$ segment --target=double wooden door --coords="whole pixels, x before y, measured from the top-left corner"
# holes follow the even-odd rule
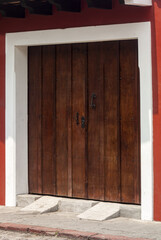
[[[29,122],[29,189],[30,193],[46,194],[52,195],[120,202],[135,203],[140,203],[140,137],[139,80],[137,48],[137,40],[131,40],[129,41],[122,41],[60,45],[54,46],[47,46],[29,47],[29,75],[28,92],[29,102],[28,106]]]

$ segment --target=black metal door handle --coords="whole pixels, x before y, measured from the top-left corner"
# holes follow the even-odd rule
[[[85,119],[84,115],[81,119],[81,127],[84,128],[85,128]]]
[[[77,111],[76,116],[76,124],[79,125],[79,113]]]
[[[94,99],[96,99],[96,94],[94,93],[92,93],[91,99],[91,103],[90,107],[93,109],[97,108],[96,107],[96,104],[94,104]]]

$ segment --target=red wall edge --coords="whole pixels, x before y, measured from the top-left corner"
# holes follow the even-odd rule
[[[153,85],[153,98],[155,103],[153,117],[153,141],[154,163],[154,220],[159,221],[161,221],[161,3],[159,0],[155,0],[154,5],[154,25],[155,31],[154,31],[156,58],[155,56],[156,62],[155,66],[156,70],[156,74],[154,79],[153,80],[154,84]]]
[[[4,205],[5,203],[5,35],[0,35],[0,205]]]

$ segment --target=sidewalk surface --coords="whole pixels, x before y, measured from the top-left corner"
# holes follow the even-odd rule
[[[16,207],[4,207],[0,206],[0,229],[10,230],[17,231],[39,233],[46,234],[54,236],[56,235],[62,237],[72,238],[76,239],[80,238],[85,239],[111,239],[115,240],[142,239],[156,239],[161,240],[161,222],[152,222],[130,219],[121,217],[109,220],[103,221],[81,220],[75,216],[79,214],[68,212],[57,212],[53,213],[39,214],[32,212],[29,213],[20,211],[20,208]]]
[[[0,240],[68,240],[68,238],[62,238],[61,236],[61,238],[56,236],[52,236],[36,234],[17,231],[8,231],[0,230]]]

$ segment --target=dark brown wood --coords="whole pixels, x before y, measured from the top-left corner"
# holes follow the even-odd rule
[[[55,142],[55,127],[56,129],[55,122],[56,115],[55,112],[55,93],[56,89],[55,88],[55,47],[53,46],[45,46],[43,47],[42,48],[42,66],[43,72],[42,77],[43,75],[42,86],[42,156],[43,190],[43,194],[56,194],[56,175]]]
[[[29,183],[30,193],[38,193],[109,201],[133,203],[140,204],[140,102],[139,77],[137,49],[137,40],[131,40],[129,41],[96,43],[35,47],[29,47],[29,165]],[[96,106],[95,108],[91,108],[91,100],[92,94],[97,94],[93,101]],[[85,116],[85,127],[82,128],[81,118]]]
[[[112,9],[112,0],[107,0],[109,1],[103,0],[99,1],[101,0],[87,0],[88,7],[94,8],[107,9]]]
[[[137,51],[137,40],[132,40],[130,41],[121,41],[120,44],[120,105],[120,114],[121,120],[120,118],[121,134],[121,201],[131,203],[140,203],[139,199],[140,193],[139,178],[138,180],[139,172],[138,174],[140,161],[139,148],[139,121],[138,117],[139,113],[138,104],[139,99],[138,98],[138,74]]]
[[[87,123],[86,124],[86,128],[81,128],[81,117],[84,116],[87,122],[86,108],[86,90],[87,68],[87,44],[74,44],[72,48],[72,159],[73,163],[72,167],[73,173],[73,197],[87,198],[86,179],[86,163],[87,159],[86,152],[86,135]],[[79,122],[77,124],[77,116]]]
[[[100,100],[99,98],[98,100],[96,96],[96,104],[100,104],[98,105],[99,107],[99,137],[98,135],[99,141],[100,150],[99,148],[100,169],[99,171],[100,179],[100,200],[105,200],[105,174],[106,176],[105,167],[105,160],[104,162],[105,156],[105,148],[104,144],[105,136],[105,123],[104,119],[105,109],[105,100],[104,102],[105,94],[105,61],[104,56],[105,52],[105,48],[104,44],[100,43],[100,72],[100,82],[98,80],[99,96]],[[100,84],[100,87],[99,85]]]
[[[67,48],[67,54],[68,54],[67,58],[69,62],[68,62],[66,71],[68,71],[67,84],[67,108],[68,126],[68,140],[67,138],[68,144],[68,196],[71,197],[72,197],[73,191],[72,181],[73,175],[72,177],[73,172],[72,167],[72,113],[71,109],[72,101],[72,90],[71,73],[72,75],[71,71],[72,65],[71,67],[72,62],[71,55],[71,48],[70,44]]]
[[[104,138],[103,134],[104,128],[104,118],[103,114],[104,100],[103,92],[104,86],[104,82],[103,59],[103,54],[102,50],[101,43],[89,43],[88,46],[88,107],[88,164],[88,198],[104,200],[104,155],[101,144],[104,142],[103,138]],[[96,103],[96,108],[94,109],[90,106],[91,102],[91,98],[92,94],[96,94],[96,98],[94,100],[95,105]]]
[[[81,0],[67,0],[69,1],[63,0],[50,0],[50,2],[52,2],[55,6],[56,4],[57,10],[62,11],[76,12],[80,12],[81,10]]]
[[[32,14],[51,15],[52,15],[52,4],[51,4],[46,0],[47,1],[35,0],[28,0],[22,1],[24,0],[19,1],[9,0],[3,0],[1,1],[0,2],[0,11],[4,17],[10,17],[21,18],[25,18],[25,9],[28,9],[29,13]]]
[[[69,45],[59,45],[61,46],[56,46],[56,166],[57,178],[56,176],[57,182],[57,195],[64,196],[68,196],[68,181],[69,183],[68,175],[68,166],[69,159],[68,154],[72,154],[68,151],[69,142],[68,131],[69,124],[68,126],[70,107],[71,107],[69,102],[69,96],[71,89],[68,89],[69,83],[70,80],[71,82],[71,46]],[[71,167],[71,162],[70,165]]]
[[[7,4],[8,5],[4,4],[0,4],[0,12],[3,17],[19,18],[25,18],[25,9],[23,8],[19,5]]]
[[[108,42],[103,44],[104,54],[104,63],[105,85],[105,97],[104,102],[105,106],[104,108],[105,130],[104,132],[105,136],[104,150],[105,152],[105,200],[120,202],[120,140],[119,117],[119,42]]]
[[[29,104],[28,110],[29,109],[28,113],[29,123],[29,131],[28,129],[29,139],[28,143],[29,151],[29,185],[30,193],[42,193],[42,182],[41,161],[42,163],[41,154],[41,144],[42,140],[41,131],[41,83],[42,79],[41,70],[41,47],[30,47],[29,50],[29,88],[28,92]]]

